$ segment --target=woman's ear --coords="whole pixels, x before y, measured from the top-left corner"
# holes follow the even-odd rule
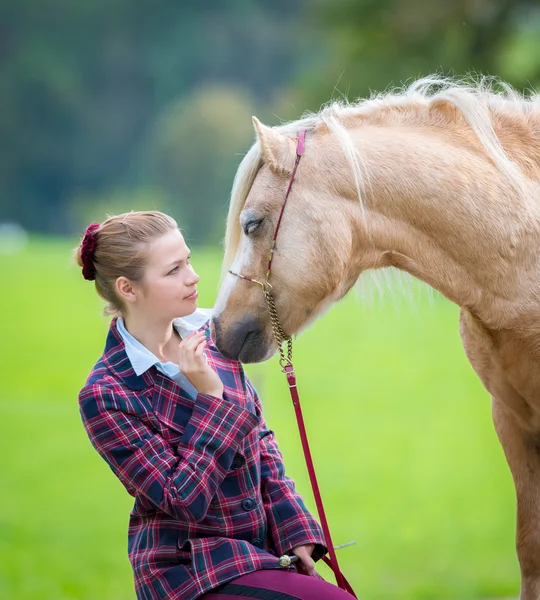
[[[132,303],[136,301],[137,297],[137,293],[132,284],[126,277],[122,276],[117,278],[115,284],[117,293],[119,297],[122,302],[128,302]]]
[[[263,124],[254,116],[252,118],[257,137],[261,147],[261,152],[264,162],[268,163],[271,169],[279,174],[291,175],[296,158],[296,144],[295,140],[280,133],[274,129]]]

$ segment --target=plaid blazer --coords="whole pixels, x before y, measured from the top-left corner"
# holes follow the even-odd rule
[[[138,600],[194,600],[211,589],[243,574],[257,570],[279,568],[277,557],[300,545],[311,543],[316,544],[313,557],[316,561],[326,553],[322,529],[305,506],[292,481],[286,476],[281,455],[272,431],[266,428],[258,396],[239,362],[224,359],[210,339],[206,351],[209,364],[217,371],[224,386],[223,400],[207,394],[198,394],[195,401],[175,382],[152,367],[139,377],[134,372],[113,318],[103,355],[94,367],[79,395],[79,405],[84,426],[93,445],[135,500],[130,516],[128,535],[128,554],[133,569]],[[208,321],[199,330],[209,328]]]

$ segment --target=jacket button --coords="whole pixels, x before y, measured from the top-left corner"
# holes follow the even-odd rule
[[[242,506],[244,510],[249,511],[253,510],[256,506],[256,502],[251,498],[247,498],[242,501]]]
[[[254,538],[251,542],[252,545],[258,547],[258,548],[262,548],[263,547],[263,543],[261,539],[259,538]]]
[[[240,455],[236,455],[231,464],[231,469],[238,469],[243,466],[244,462],[245,464],[245,458]]]

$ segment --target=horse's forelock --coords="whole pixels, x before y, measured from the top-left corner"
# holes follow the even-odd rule
[[[240,242],[241,232],[239,221],[240,214],[245,204],[248,193],[258,172],[262,165],[262,159],[259,145],[257,141],[251,148],[241,162],[236,173],[233,183],[227,220],[224,244],[224,256],[222,268],[220,285],[234,259]]]

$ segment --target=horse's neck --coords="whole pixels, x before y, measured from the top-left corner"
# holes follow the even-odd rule
[[[540,432],[540,290],[540,216],[539,212],[540,186],[532,181],[524,182],[521,192],[503,176],[481,150],[430,130],[422,131],[410,127],[385,131],[381,128],[361,128],[353,134],[370,180],[365,185],[364,210],[358,209],[354,218],[357,235],[356,270],[395,266],[428,283],[464,309],[461,330],[470,361],[490,392],[511,407],[525,426]]]
[[[395,266],[426,282],[459,305],[469,310],[490,328],[504,327],[523,316],[524,309],[540,311],[539,265],[536,250],[540,242],[540,218],[538,207],[531,200],[529,188],[520,191],[499,172],[483,151],[466,143],[458,136],[431,128],[397,127],[389,128],[364,126],[352,132],[369,178],[365,186],[365,211],[358,210],[357,226],[361,239],[369,241],[358,266],[362,269],[383,266]]]

